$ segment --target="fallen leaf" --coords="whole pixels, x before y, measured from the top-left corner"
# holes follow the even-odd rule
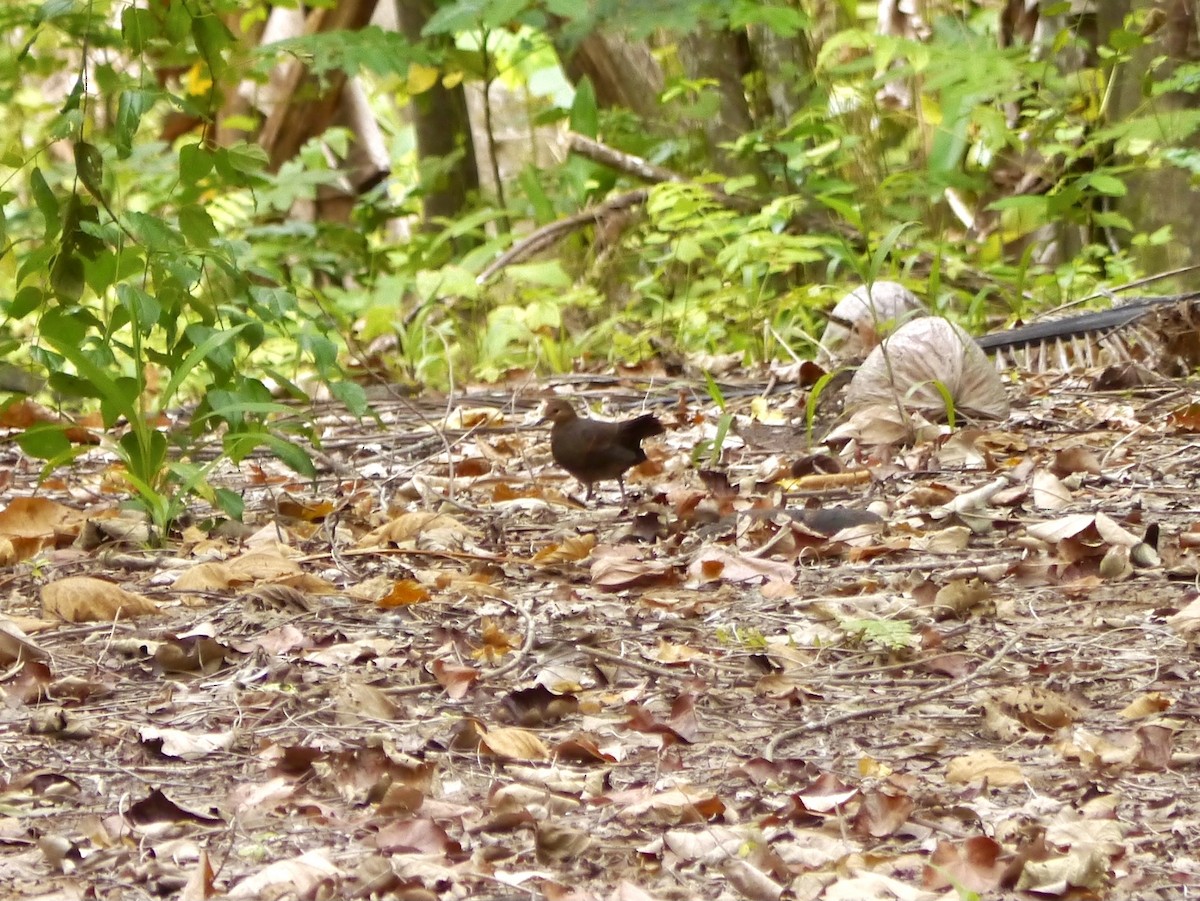
[[[159,608],[154,602],[140,595],[131,593],[116,585],[99,579],[88,577],[70,577],[43,585],[41,592],[44,615],[55,616],[70,622],[112,621],[157,613]]]

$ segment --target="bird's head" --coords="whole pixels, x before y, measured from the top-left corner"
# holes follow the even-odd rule
[[[578,418],[575,410],[569,400],[559,397],[546,400],[542,413],[540,423],[564,424]]]

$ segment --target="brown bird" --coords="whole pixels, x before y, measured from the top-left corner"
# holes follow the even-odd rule
[[[598,421],[579,417],[570,402],[564,398],[552,398],[546,402],[541,422],[551,422],[551,452],[556,463],[587,487],[587,500],[592,499],[594,482],[616,478],[621,490],[622,503],[626,503],[623,475],[630,468],[648,459],[641,445],[642,439],[665,432],[661,422],[652,414],[645,414],[630,420],[616,422]]]

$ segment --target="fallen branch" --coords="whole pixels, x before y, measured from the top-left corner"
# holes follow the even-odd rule
[[[572,231],[583,226],[600,222],[604,217],[620,210],[645,203],[649,190],[639,189],[618,196],[581,212],[545,225],[519,241],[485,268],[476,279],[477,284],[483,284],[500,270],[547,248],[556,243]]]
[[[476,279],[478,284],[483,284],[502,269],[549,247],[577,228],[596,223],[614,212],[645,203],[649,193],[647,189],[638,189],[618,196],[581,212],[542,226],[518,242],[484,269]],[[615,149],[588,137],[572,132],[568,134],[569,151],[608,167],[650,183],[685,183],[690,180],[682,175],[638,157]],[[758,200],[731,195],[718,188],[706,184],[705,189],[720,205],[743,212],[757,211],[763,204]]]
[[[767,745],[763,755],[766,760],[772,761],[779,746],[797,737],[815,730],[826,730],[836,725],[856,719],[897,712],[953,692],[986,674],[998,666],[1021,637],[1020,632],[1008,640],[993,657],[973,671],[952,682],[909,697],[861,708],[820,720],[810,720],[776,735]]]

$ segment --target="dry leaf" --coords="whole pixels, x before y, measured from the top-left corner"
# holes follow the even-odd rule
[[[1019,765],[1011,761],[1003,761],[989,751],[976,751],[950,760],[947,769],[946,779],[952,783],[968,783],[987,778],[989,785],[1004,787],[1024,784],[1025,780]]]
[[[140,595],[133,594],[109,582],[89,577],[71,577],[44,585],[41,591],[44,615],[55,616],[70,622],[110,621],[158,613],[158,607],[154,602]]]
[[[549,748],[533,733],[523,729],[512,727],[498,727],[485,732],[480,739],[480,746],[495,756],[511,760],[544,760],[550,757]]]
[[[48,656],[47,652],[29,640],[28,636],[14,623],[10,620],[0,620],[0,666],[8,667],[14,664],[30,660],[45,660]]]
[[[573,536],[559,544],[553,544],[544,548],[534,555],[531,561],[534,565],[543,566],[582,561],[590,555],[596,544],[596,536],[590,533]]]
[[[238,578],[230,567],[220,562],[205,562],[194,566],[180,574],[172,584],[173,590],[186,591],[222,591],[228,589],[234,582]],[[248,577],[242,576],[240,582],[248,581]]]
[[[1124,708],[1119,715],[1129,720],[1141,719],[1163,713],[1173,705],[1174,701],[1168,698],[1159,692],[1151,692],[1140,696]]]
[[[164,756],[190,760],[200,759],[214,753],[228,750],[233,745],[234,735],[232,731],[209,733],[190,733],[183,730],[146,726],[139,729],[139,738],[146,743],[161,742],[161,752]]]

